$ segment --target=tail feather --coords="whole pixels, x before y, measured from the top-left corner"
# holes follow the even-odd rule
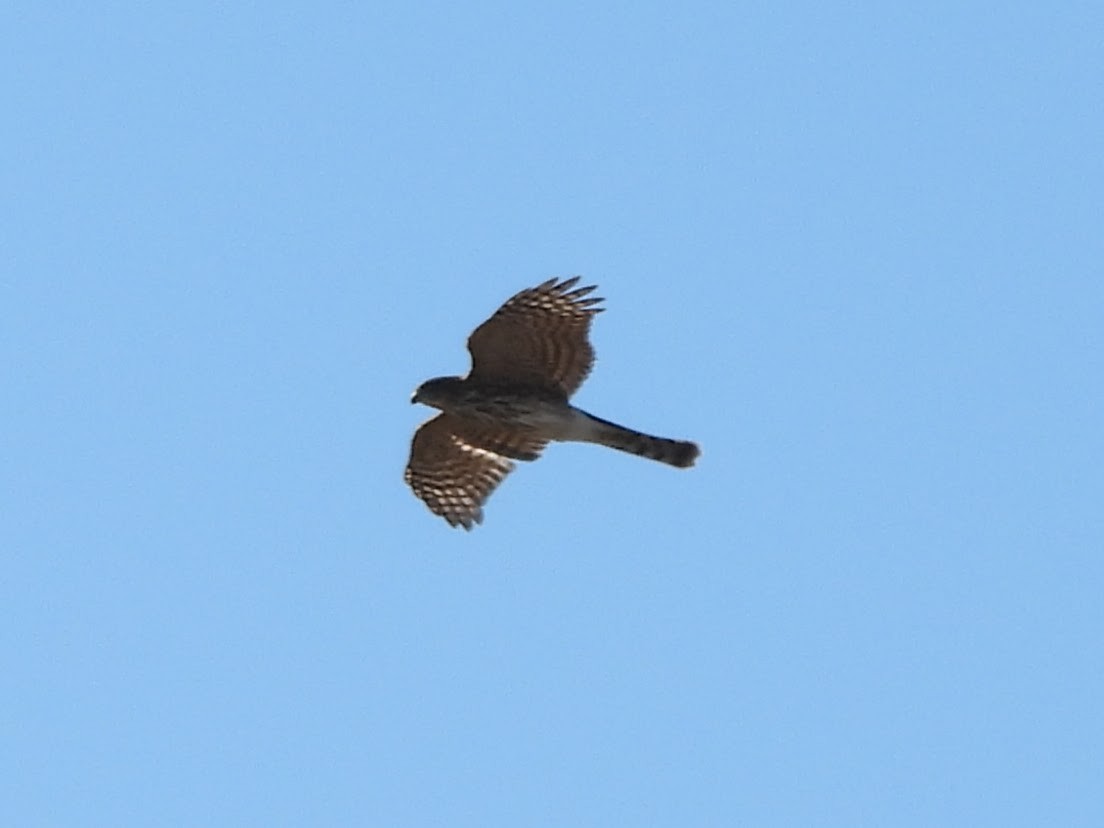
[[[693,442],[669,439],[649,435],[588,415],[597,426],[590,438],[591,441],[622,451],[668,464],[680,468],[692,467],[700,453],[699,447]]]

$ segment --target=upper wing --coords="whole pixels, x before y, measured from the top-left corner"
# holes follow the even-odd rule
[[[568,397],[579,387],[588,374],[594,362],[594,351],[587,338],[591,319],[603,309],[595,306],[603,299],[586,296],[595,286],[572,289],[580,277],[575,277],[562,281],[552,279],[515,295],[471,334],[467,344],[472,357],[472,369],[468,378],[480,382],[501,382],[556,390]]]
[[[482,506],[496,487],[515,466],[510,460],[495,452],[477,447],[464,431],[464,422],[443,412],[426,422],[415,432],[404,479],[418,497],[424,501],[432,512],[443,517],[451,525],[469,529],[483,520]]]

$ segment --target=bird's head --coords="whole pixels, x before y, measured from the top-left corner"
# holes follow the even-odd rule
[[[462,381],[461,377],[438,377],[422,383],[415,391],[411,399],[411,403],[420,403],[444,410],[449,401],[455,399],[457,390]]]

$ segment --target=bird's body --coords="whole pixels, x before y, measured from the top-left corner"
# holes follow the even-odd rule
[[[429,508],[455,526],[469,528],[482,520],[482,504],[514,465],[509,460],[535,460],[550,440],[597,443],[683,468],[691,466],[700,452],[695,443],[655,437],[603,420],[571,405],[569,398],[589,373],[594,357],[587,335],[591,318],[602,309],[593,306],[602,300],[586,296],[594,286],[573,289],[579,277],[563,281],[552,280],[513,296],[468,339],[474,367],[466,377],[440,377],[421,384],[412,399],[443,411],[417,429],[404,479]]]

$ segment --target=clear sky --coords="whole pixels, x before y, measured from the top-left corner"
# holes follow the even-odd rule
[[[0,239],[0,608],[0,823],[5,825],[768,826],[1104,825],[1104,557],[1104,335],[1104,11],[1098,3],[42,4],[9,7],[0,36],[4,105]],[[556,445],[503,483],[475,532],[449,529],[401,481],[412,430],[431,413],[408,398],[423,378],[467,371],[466,335],[512,293],[556,275],[596,282],[609,307],[593,326],[598,365],[575,402],[599,415],[655,434],[698,440],[703,458],[687,472],[591,445]]]

